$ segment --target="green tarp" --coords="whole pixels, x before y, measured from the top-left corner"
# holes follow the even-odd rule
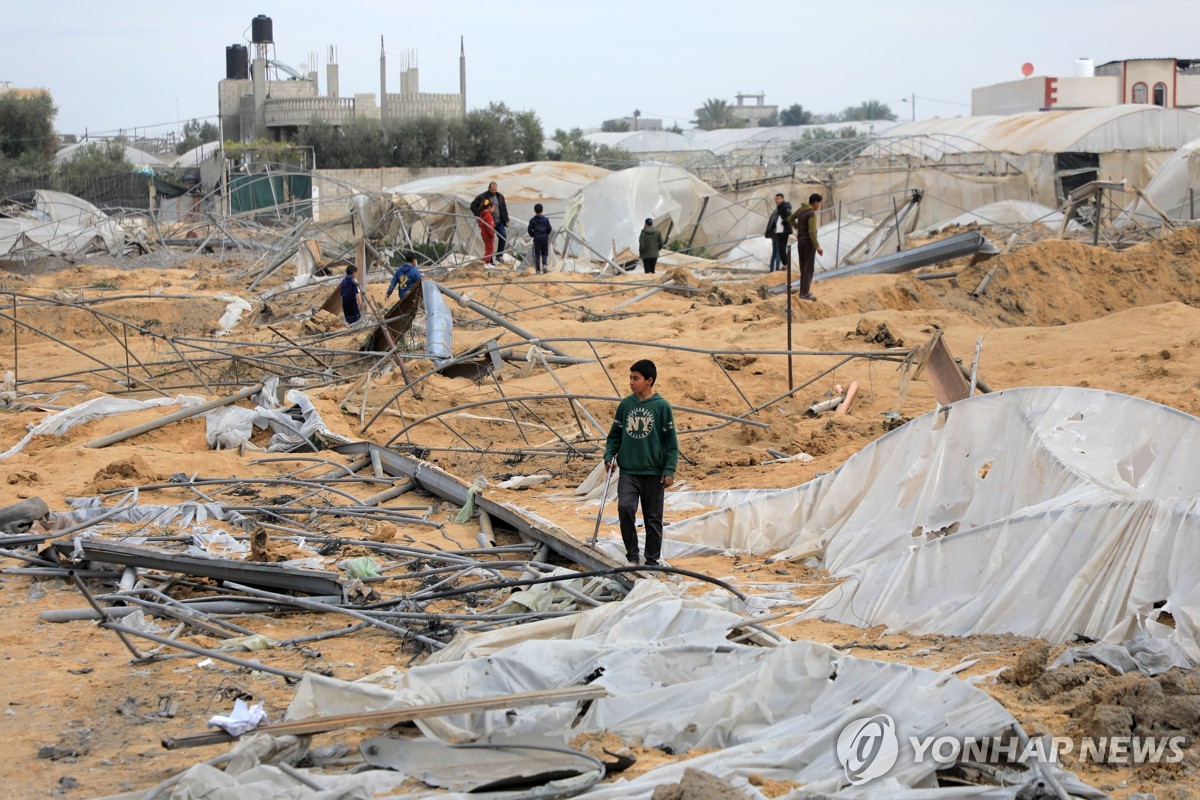
[[[262,209],[271,209],[277,206],[286,213],[311,217],[312,180],[310,175],[292,174],[231,174],[229,182],[230,211],[234,214]]]

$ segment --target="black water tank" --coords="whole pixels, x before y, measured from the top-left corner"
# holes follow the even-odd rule
[[[246,46],[239,44],[235,44],[226,47],[226,79],[249,79],[248,50]]]
[[[258,44],[269,43],[273,43],[273,29],[272,20],[268,17],[264,15],[258,15],[252,21],[252,43]]]

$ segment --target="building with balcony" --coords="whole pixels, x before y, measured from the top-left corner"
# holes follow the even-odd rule
[[[1009,115],[1033,111],[1068,110],[1135,104],[1153,105],[1166,108],[1200,109],[1200,59],[1144,58],[1113,61],[1097,66],[1087,58],[1077,60],[1073,74],[1066,76],[1032,75],[1022,80],[1000,83],[974,89],[972,93],[972,116]]]

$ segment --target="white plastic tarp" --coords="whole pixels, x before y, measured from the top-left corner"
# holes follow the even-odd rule
[[[661,231],[669,219],[670,237],[692,242],[694,248],[703,246],[713,255],[724,255],[740,244],[763,238],[768,217],[724,198],[714,189],[687,171],[676,167],[644,166],[619,171],[587,185],[570,201],[563,225],[604,255],[611,256],[626,250],[638,254],[638,240],[646,218],[652,218]],[[583,258],[591,255],[575,243],[570,252]]]
[[[35,205],[28,217],[8,218],[0,219],[0,257],[25,250],[42,251],[57,255],[76,255],[101,251],[115,254],[124,246],[126,239],[124,231],[119,224],[90,203],[72,195],[48,190],[36,190]]]
[[[4,460],[20,452],[34,436],[44,434],[61,435],[76,425],[110,416],[171,405],[179,405],[185,408],[205,402],[200,397],[180,395],[173,398],[155,398],[148,400],[139,400],[104,396],[93,398],[48,416],[32,427],[20,441],[0,455],[0,460]]]
[[[768,494],[669,526],[669,540],[751,552],[782,551],[773,558],[817,557],[833,575],[848,578],[807,613],[853,624],[953,635],[1003,631],[1061,642],[1079,634],[1114,643],[1127,642],[1140,631],[1168,640],[1175,663],[1200,662],[1200,589],[1190,565],[1200,562],[1200,419],[1139,398],[1095,390],[1063,387],[1028,387],[968,399],[913,420],[863,449],[836,471],[788,491]],[[1173,616],[1174,628],[1156,621],[1160,613]]]
[[[1187,143],[1173,153],[1146,186],[1144,190],[1149,199],[1172,220],[1190,220],[1195,218],[1197,209],[1196,196],[1200,191],[1200,137]],[[1118,227],[1127,227],[1133,220],[1156,227],[1161,223],[1161,217],[1142,197],[1136,197],[1114,224]]]
[[[536,203],[541,203],[554,228],[559,229],[569,199],[583,187],[610,173],[605,168],[570,162],[533,162],[508,166],[466,175],[452,175],[427,178],[385,189],[398,209],[412,239],[419,240],[428,235],[440,241],[452,241],[456,248],[477,254],[482,254],[482,243],[477,224],[470,210],[471,201],[494,181],[504,196],[510,219],[507,233],[511,250],[523,250],[528,240],[525,230]]]
[[[250,441],[253,428],[265,429],[269,427],[275,432],[265,448],[265,452],[289,452],[307,446],[315,438],[319,438],[329,445],[348,444],[351,440],[330,430],[308,396],[300,391],[293,389],[287,391],[282,405],[275,400],[279,378],[271,378],[264,385],[264,389],[258,396],[258,404],[255,409],[235,408],[217,409],[206,414],[206,443],[212,449],[231,449],[239,446],[256,451],[264,450]],[[293,406],[299,409],[301,419],[297,420],[285,411]]]
[[[804,784],[805,790],[835,797],[905,797],[905,790],[922,789],[909,797],[943,798],[976,797],[1016,798],[1023,786],[994,787],[985,795],[976,789],[936,788],[934,762],[917,763],[907,737],[933,734],[982,737],[999,734],[1015,722],[1009,713],[988,695],[951,676],[899,664],[858,659],[821,644],[799,641],[769,649],[733,644],[726,638],[740,616],[657,581],[640,581],[626,599],[580,613],[476,635],[461,635],[422,665],[403,672],[392,668],[354,683],[306,673],[287,712],[288,719],[372,711],[577,685],[593,675],[609,696],[592,702],[578,720],[578,704],[540,706],[420,720],[416,723],[428,735],[443,739],[606,732],[679,753],[708,748],[715,751],[596,787],[580,796],[595,800],[649,800],[656,785],[678,782],[685,767],[696,767],[747,788],[749,775]],[[889,714],[897,726],[900,754],[891,770],[867,784],[851,787],[835,748],[840,731],[853,721],[878,714]],[[1058,777],[1079,796],[1100,796],[1061,772]]]

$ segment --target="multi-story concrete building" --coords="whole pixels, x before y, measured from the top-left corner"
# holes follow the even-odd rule
[[[1033,111],[1064,110],[1104,107],[1126,104],[1147,104],[1170,108],[1200,108],[1200,59],[1158,58],[1141,58],[1110,62],[1094,67],[1091,59],[1077,59],[1073,75],[1067,76],[1031,76],[1024,79],[977,88],[972,91],[972,116],[1008,115]]]
[[[457,93],[421,93],[415,50],[406,52],[399,76],[399,92],[387,92],[387,61],[381,38],[379,94],[358,92],[351,97],[342,97],[335,49],[330,48],[327,69],[327,92],[321,95],[316,69],[304,74],[268,57],[273,40],[272,21],[264,15],[252,20],[252,44],[255,49],[253,62],[245,45],[233,45],[226,48],[226,78],[218,82],[218,106],[223,140],[248,141],[261,139],[284,141],[294,137],[301,128],[319,121],[339,126],[357,118],[382,120],[427,117],[457,118],[466,115],[466,76],[465,45],[460,41],[459,77],[461,90]],[[288,79],[279,79],[282,72]]]

